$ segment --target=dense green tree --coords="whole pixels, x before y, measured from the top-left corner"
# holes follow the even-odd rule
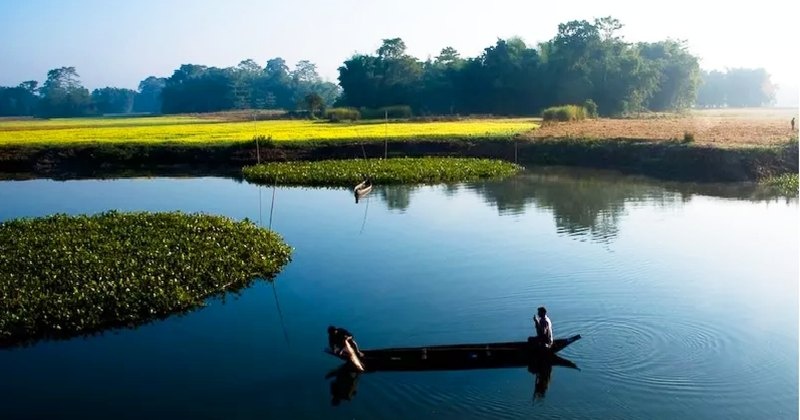
[[[339,68],[339,81],[345,93],[342,103],[353,106],[375,108],[394,105],[410,105],[418,109],[420,102],[421,85],[423,70],[423,64],[417,59],[406,54],[404,42],[399,38],[383,39],[383,44],[377,50],[375,56],[355,55],[345,62],[343,66]],[[353,93],[348,94],[348,90]]]
[[[731,107],[759,107],[774,104],[776,86],[771,82],[769,74],[762,68],[751,69],[743,68],[735,68],[727,70],[725,87],[727,105]]]
[[[96,89],[91,93],[92,102],[92,106],[95,112],[99,114],[120,113],[128,113],[132,111],[136,91],[129,89],[108,87],[100,89]]]
[[[360,107],[367,107],[374,108],[383,104],[380,96],[379,81],[378,58],[373,56],[363,55],[355,55],[344,62],[339,69],[339,84],[343,90],[342,96],[338,104]]]
[[[200,65],[186,64],[175,71],[171,77],[166,80],[166,84],[161,93],[162,101],[162,110],[166,113],[189,112],[213,112],[222,110],[233,109],[236,102],[234,73],[229,69],[222,69],[214,67],[208,67]]]
[[[79,76],[76,71],[75,67],[62,67],[48,71],[46,80],[39,92],[41,98],[38,105],[38,114],[47,117],[71,117],[84,115],[88,113],[91,103],[89,91],[81,85]]]
[[[138,91],[134,99],[133,112],[137,112],[158,113],[162,112],[161,99],[161,93],[166,84],[166,78],[159,78],[154,76],[150,76],[140,82],[138,86]]]
[[[684,109],[693,105],[697,96],[697,91],[701,80],[698,59],[689,53],[685,43],[671,40],[652,43],[645,43],[639,44],[641,55],[651,63],[657,75],[657,85],[647,103],[647,108],[654,111]]]
[[[716,108],[725,106],[727,102],[726,93],[726,76],[724,72],[713,70],[709,72],[705,71],[701,73],[701,81],[698,92],[697,105],[704,108]]]
[[[771,82],[769,74],[762,68],[751,69],[745,68],[728,69],[724,72],[718,71],[703,72],[697,98],[697,105],[701,107],[761,107],[774,103],[776,86]]]
[[[38,82],[34,81],[26,81],[15,87],[0,87],[0,116],[32,116],[36,109],[38,100],[37,92]]]
[[[314,92],[311,92],[304,97],[304,103],[306,108],[310,114],[312,118],[315,118],[315,112],[320,109],[324,105],[323,98],[318,94]]]

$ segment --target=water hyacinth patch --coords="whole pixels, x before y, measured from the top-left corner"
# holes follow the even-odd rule
[[[19,219],[0,223],[0,345],[9,346],[44,338],[62,338],[99,331],[108,327],[137,325],[175,313],[184,312],[202,306],[206,298],[247,287],[257,278],[272,278],[291,260],[291,249],[279,236],[248,221],[236,221],[223,217],[199,214],[169,213],[120,213],[114,211],[91,216],[57,215],[32,219]]]
[[[250,182],[270,185],[276,182],[285,185],[335,186],[352,186],[361,181],[367,176],[376,184],[425,184],[463,182],[487,178],[499,178],[512,175],[521,170],[520,166],[500,160],[484,159],[423,157],[419,158],[333,160],[319,161],[301,161],[266,163],[243,168],[243,177]]]
[[[795,197],[800,194],[799,190],[798,173],[789,173],[768,178],[762,181],[761,183],[776,190],[781,194],[787,196]]]

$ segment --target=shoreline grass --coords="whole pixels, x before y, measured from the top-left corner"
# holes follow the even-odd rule
[[[235,221],[224,217],[198,214],[173,213],[121,213],[112,211],[91,216],[69,216],[61,214],[33,219],[18,219],[0,223],[0,346],[4,347],[22,344],[45,338],[67,338],[120,326],[134,326],[203,306],[206,298],[245,288],[258,278],[271,278],[291,260],[291,250],[278,235],[247,221]]]
[[[242,171],[244,179],[251,183],[268,184],[322,186],[344,186],[351,187],[368,176],[376,184],[428,184],[462,182],[488,178],[498,178],[512,175],[521,170],[520,166],[505,161],[488,159],[450,158],[441,158],[426,157],[418,158],[368,159],[282,162],[268,163],[244,167]]]
[[[777,190],[780,194],[792,197],[797,197],[800,193],[800,185],[798,173],[789,173],[766,178],[760,181],[761,184]]]

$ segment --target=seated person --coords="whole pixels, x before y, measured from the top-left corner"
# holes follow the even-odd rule
[[[332,325],[328,327],[328,345],[333,353],[338,356],[348,356],[347,352],[351,351],[357,354],[361,357],[364,357],[364,353],[359,350],[352,333],[343,328],[337,328]]]

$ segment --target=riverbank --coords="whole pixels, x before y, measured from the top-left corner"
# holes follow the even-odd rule
[[[539,127],[537,119],[460,119],[428,122],[414,121],[335,123],[307,120],[242,122],[213,115],[134,118],[102,118],[4,121],[0,124],[0,178],[40,177],[60,178],[182,174],[238,176],[242,167],[260,162],[271,162],[437,156],[499,159],[526,165],[562,165],[621,170],[665,179],[710,182],[756,181],[798,171],[798,143],[787,122],[792,110],[757,109],[753,110],[693,111],[687,114],[654,114],[635,119],[609,120],[605,119],[549,124]]]
[[[450,140],[396,140],[386,143],[379,141],[352,141],[278,142],[256,146],[254,141],[232,143],[212,146],[175,143],[155,144],[138,143],[96,144],[61,146],[0,146],[0,175],[7,178],[36,176],[58,178],[111,176],[121,173],[147,173],[155,175],[189,171],[200,175],[237,173],[243,166],[264,162],[368,158],[402,157],[444,156],[500,159],[525,165],[560,165],[622,170],[627,173],[638,173],[663,179],[714,182],[756,181],[768,177],[798,172],[798,142],[792,142],[776,145],[757,145],[742,147],[722,147],[681,142],[625,139],[525,138],[518,136],[514,138],[482,138]]]

